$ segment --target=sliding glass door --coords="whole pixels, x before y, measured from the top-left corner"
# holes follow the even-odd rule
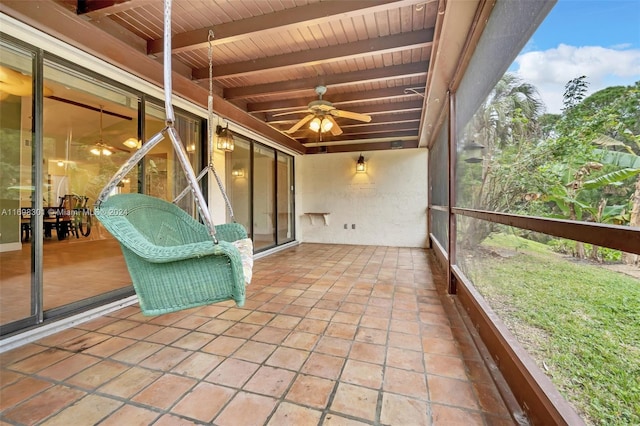
[[[275,236],[275,149],[259,144],[255,143],[253,159],[254,168],[253,173],[254,179],[252,203],[253,207],[253,238],[255,251],[268,247],[274,246],[276,242]]]
[[[53,61],[45,60],[44,65],[43,138],[42,142],[43,158],[43,291],[45,312],[118,290],[130,287],[130,278],[118,244],[93,216],[93,206],[102,188],[129,157],[135,148],[127,146],[128,141],[138,139],[138,96],[125,90],[103,82]],[[137,171],[127,177],[115,191],[119,192],[137,192]]]
[[[235,148],[233,152],[227,156],[226,170],[228,171],[226,180],[227,194],[233,208],[234,216],[236,222],[242,224],[247,230],[249,237],[253,239],[251,221],[251,184],[252,180],[251,157],[251,142],[237,135],[235,137]],[[227,220],[231,219],[228,215]]]
[[[148,138],[165,127],[165,112],[159,101],[70,63],[12,39],[1,37],[0,43],[0,155],[0,335],[5,335],[50,320],[99,306],[134,294],[129,274],[118,243],[93,215],[93,208],[99,193],[115,173]],[[142,192],[172,201],[186,187],[186,177],[167,138],[157,145],[114,189],[114,193]],[[202,164],[203,119],[176,109],[175,127],[181,137],[194,169],[199,172]],[[190,192],[178,204],[185,210],[195,215],[193,200]]]
[[[293,157],[280,152],[278,152],[276,161],[277,173],[276,179],[277,183],[276,195],[277,201],[277,240],[278,244],[282,244],[291,241],[295,238],[294,231],[294,192]]]
[[[267,146],[245,138],[240,135],[235,135],[235,150],[226,154],[226,171],[227,190],[234,212],[236,221],[244,225],[253,241],[255,251],[258,252],[295,240],[294,215],[294,170],[293,157]]]
[[[0,278],[0,325],[18,321],[34,322],[38,303],[35,299],[36,292],[32,285],[36,281],[33,277],[32,247],[24,242],[30,239],[32,225],[38,221],[35,194],[41,190],[34,182],[33,167],[33,139],[32,118],[33,110],[32,89],[32,71],[35,57],[34,53],[7,42],[1,42],[0,47],[0,71],[3,83],[0,93]]]

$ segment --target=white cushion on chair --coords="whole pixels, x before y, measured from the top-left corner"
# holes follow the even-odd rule
[[[252,240],[248,238],[244,238],[231,243],[239,250],[243,267],[244,277],[246,286],[250,284],[252,278],[253,258],[253,247]]]

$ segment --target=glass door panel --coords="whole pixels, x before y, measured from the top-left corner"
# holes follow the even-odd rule
[[[277,241],[278,245],[293,240],[294,236],[294,193],[293,170],[293,157],[279,152],[277,154]]]
[[[255,143],[253,159],[254,168],[253,191],[253,236],[254,248],[257,250],[275,245],[275,196],[274,192],[275,186],[275,150],[271,148]]]
[[[37,311],[32,284],[32,252],[30,243],[32,226],[37,220],[37,212],[34,200],[35,186],[33,182],[32,89],[32,73],[33,55],[7,43],[0,43],[0,68],[3,84],[0,90],[0,277],[0,326],[33,317]]]
[[[162,140],[144,157],[144,193],[168,201],[173,201],[187,186],[187,178],[177,157],[170,138],[167,136]],[[187,152],[192,167],[196,175],[202,170],[201,154],[202,150],[201,144],[202,138],[201,134],[202,128],[200,119],[188,115],[179,111],[175,111],[175,121],[174,126]],[[164,107],[147,102],[145,106],[145,141],[164,129],[166,117]],[[177,204],[186,211],[195,216],[197,211],[193,196],[190,191]]]
[[[251,215],[251,147],[250,142],[244,139],[239,135],[234,135],[235,143],[234,151],[226,156],[227,161],[226,170],[227,194],[233,208],[236,221],[244,226],[248,233],[252,239]],[[227,222],[232,218],[227,216]]]
[[[93,216],[93,205],[103,187],[137,147],[131,141],[138,141],[138,96],[97,81],[61,65],[46,61],[44,68],[43,147],[43,279],[44,311],[50,310],[131,286],[131,281],[117,242]],[[137,171],[132,171],[113,192],[137,192]]]

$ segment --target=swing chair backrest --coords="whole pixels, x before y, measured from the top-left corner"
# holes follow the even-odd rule
[[[211,241],[211,237],[204,225],[196,221],[182,209],[173,204],[160,199],[140,194],[122,194],[109,198],[101,207],[102,212],[106,208],[116,232],[123,230],[118,236],[126,240],[132,236],[130,227],[134,227],[137,233],[154,245],[164,247],[178,246],[205,241]],[[138,241],[131,241],[132,245]]]
[[[161,199],[138,193],[112,195],[96,209],[96,215],[103,225],[121,244],[145,257],[150,255],[149,261],[158,263],[174,260],[176,256],[180,257],[175,250],[182,248],[191,254],[193,247],[199,247],[207,252],[215,246],[206,226],[196,220],[179,207],[174,204]],[[220,243],[231,242],[247,238],[247,233],[243,226],[237,223],[216,225],[216,236]],[[167,259],[161,256],[162,248],[171,249],[173,254]],[[156,253],[144,253],[147,250],[154,250]]]

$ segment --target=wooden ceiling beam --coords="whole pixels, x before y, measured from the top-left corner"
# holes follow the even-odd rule
[[[249,38],[260,38],[271,34],[294,30],[301,25],[305,26],[316,25],[350,17],[364,15],[416,4],[424,3],[418,0],[378,0],[374,2],[367,0],[351,0],[349,1],[335,1],[329,6],[320,2],[298,7],[291,8],[267,14],[221,24],[213,27],[203,28],[176,34],[172,37],[172,52],[176,53],[208,48],[208,34],[210,29],[214,30],[215,37],[212,41],[213,46],[238,41]],[[148,54],[153,55],[161,53],[163,49],[163,39],[156,39],[149,42],[147,48]]]
[[[351,139],[354,137],[360,138],[360,136],[374,134],[378,137],[382,134],[382,136],[388,136],[390,132],[399,132],[410,131],[417,132],[419,125],[419,121],[403,121],[405,122],[393,123],[387,123],[384,125],[372,125],[371,123],[364,125],[356,125],[349,127],[339,124],[344,133],[339,137],[347,137]],[[290,136],[300,140],[309,138],[309,134],[310,132],[307,125],[307,128],[301,131],[296,132]]]
[[[363,114],[367,114],[372,116],[372,123],[377,120],[378,115],[382,115],[386,117],[396,115],[399,121],[402,119],[404,113],[420,113],[422,106],[422,101],[420,100],[397,102],[371,105],[355,106],[349,108],[349,111]],[[290,123],[294,123],[304,116],[301,113],[296,116],[293,112],[291,115],[287,114],[287,115],[294,118],[283,119],[279,114],[276,118],[273,114],[265,114],[264,121],[270,125]]]
[[[407,64],[362,70],[338,74],[326,75],[303,79],[285,81],[224,89],[223,96],[226,99],[231,100],[269,94],[293,92],[301,90],[311,89],[319,85],[332,86],[352,85],[362,83],[376,81],[386,81],[393,79],[420,76],[426,76],[429,65],[429,61],[422,61]]]
[[[403,149],[418,148],[418,140],[399,140],[397,141],[387,141],[366,143],[335,145],[330,145],[307,147],[305,154],[343,153],[346,152],[360,152],[395,149]]]
[[[404,121],[396,123],[386,123],[383,125],[380,123],[376,123],[362,124],[350,126],[340,126],[346,135],[354,135],[358,134],[362,135],[367,134],[375,134],[391,132],[412,131],[417,131],[419,127],[419,120],[414,121]]]
[[[110,63],[159,87],[164,86],[164,66],[146,55],[136,51],[133,47],[106,33],[97,30],[91,23],[53,1],[41,2],[34,8],[30,2],[18,0],[1,0],[0,11],[16,19],[36,28],[75,47]],[[218,96],[214,95],[213,103],[215,112],[224,118],[230,120],[296,152],[303,153],[306,149],[298,142]],[[200,87],[188,78],[174,72],[173,77],[173,92],[201,107],[206,108],[208,92],[205,87]]]
[[[297,141],[303,144],[313,143],[332,142],[342,141],[343,142],[354,140],[362,140],[384,138],[393,138],[397,139],[410,138],[418,138],[418,130],[417,128],[413,130],[383,132],[375,134],[364,133],[364,134],[345,134],[337,136],[328,135],[322,136],[327,139],[320,142],[316,134],[306,138],[296,138]]]
[[[79,15],[87,15],[93,13],[100,12],[100,16],[105,16],[110,13],[112,13],[116,10],[123,7],[130,10],[131,6],[129,0],[76,0],[76,13]]]
[[[417,110],[411,110],[404,112],[397,112],[376,114],[373,120],[367,125],[384,125],[390,123],[398,123],[408,121],[419,121],[421,117],[421,111]],[[298,117],[293,119],[288,119],[269,121],[268,124],[274,126],[280,126],[282,131],[283,131],[289,128],[298,121]],[[361,124],[347,124],[341,123],[340,125],[343,129],[359,125]]]
[[[334,106],[363,102],[369,102],[393,98],[413,96],[418,96],[419,92],[424,97],[424,83],[418,84],[368,90],[360,90],[327,95],[326,99],[331,101]],[[274,112],[303,108],[307,106],[309,102],[316,100],[317,96],[311,97],[288,99],[277,101],[272,101],[247,104],[247,111],[251,113],[262,112]],[[418,91],[417,93],[410,89]]]
[[[279,71],[294,68],[305,67],[348,59],[355,59],[376,54],[386,54],[425,47],[432,45],[434,30],[430,29],[397,34],[384,37],[380,37],[313,49],[233,63],[217,65],[213,68],[213,78],[245,77],[257,73],[262,73],[266,71]],[[196,80],[209,78],[209,67],[204,67],[193,70],[193,77]]]
[[[417,110],[412,110],[408,111],[391,113],[376,114],[368,125],[374,126],[381,125],[385,125],[391,123],[395,123],[412,122],[419,121],[421,117],[421,111]],[[358,123],[359,124],[339,124],[343,129],[362,125]]]
[[[396,112],[419,111],[422,109],[423,100],[415,100],[399,102],[393,102],[381,104],[358,106],[354,106],[348,110],[350,111],[372,115],[383,114]]]

